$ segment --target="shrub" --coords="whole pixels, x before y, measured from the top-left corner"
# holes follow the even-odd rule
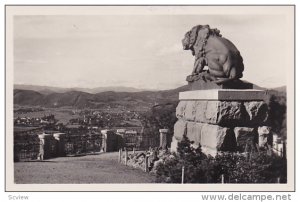
[[[279,178],[281,183],[286,183],[287,170],[286,159],[273,155],[269,155],[267,151],[254,152],[250,153],[223,153],[219,154],[215,157],[207,156],[201,152],[201,146],[195,148],[192,146],[193,142],[189,140],[185,135],[182,141],[178,143],[177,153],[173,153],[167,158],[159,163],[156,170],[156,178],[157,182],[172,183],[181,183],[182,167],[184,166],[185,170],[184,181],[186,183],[221,183],[221,177],[223,174],[225,183],[277,183]]]
[[[189,140],[185,135],[182,141],[178,143],[177,153],[171,154],[165,161],[160,163],[157,167],[156,175],[157,179],[157,182],[176,183],[181,183],[182,169],[184,165],[185,172],[184,181],[187,183],[203,183],[207,182],[207,172],[210,170],[206,168],[211,165],[208,162],[209,159],[201,152],[201,146],[195,148],[192,146],[193,142]]]
[[[276,183],[279,176],[281,183],[286,183],[286,159],[272,155],[268,155],[266,151],[262,151],[249,154],[228,153],[224,154],[216,155],[215,159],[217,167],[214,169],[220,170],[220,173],[224,174],[225,178],[225,182],[232,183]]]

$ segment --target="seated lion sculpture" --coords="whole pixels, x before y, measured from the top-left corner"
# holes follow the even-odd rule
[[[242,78],[244,69],[243,59],[235,45],[227,39],[221,36],[219,29],[211,29],[209,25],[197,25],[187,32],[182,42],[184,50],[191,50],[195,58],[194,68],[191,76],[201,75],[206,79],[214,82],[218,84],[222,84],[237,79]],[[208,65],[208,69],[206,72],[203,68]]]

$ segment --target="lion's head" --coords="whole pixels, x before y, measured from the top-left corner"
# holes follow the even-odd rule
[[[202,40],[207,39],[210,35],[217,36],[221,37],[220,31],[217,29],[211,29],[209,25],[196,25],[198,26],[194,26],[191,30],[186,33],[183,40],[182,41],[183,49],[186,50],[192,50],[194,56],[194,54],[193,47],[197,40]]]

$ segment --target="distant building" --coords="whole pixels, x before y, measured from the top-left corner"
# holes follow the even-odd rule
[[[69,124],[65,126],[67,129],[77,129],[81,127],[83,125],[77,124]]]

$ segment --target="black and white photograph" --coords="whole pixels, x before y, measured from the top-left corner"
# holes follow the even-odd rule
[[[6,135],[6,189],[10,191],[213,191],[294,191],[295,160],[294,95],[295,54],[294,47],[294,6],[174,6],[21,6],[6,5],[6,12]]]

